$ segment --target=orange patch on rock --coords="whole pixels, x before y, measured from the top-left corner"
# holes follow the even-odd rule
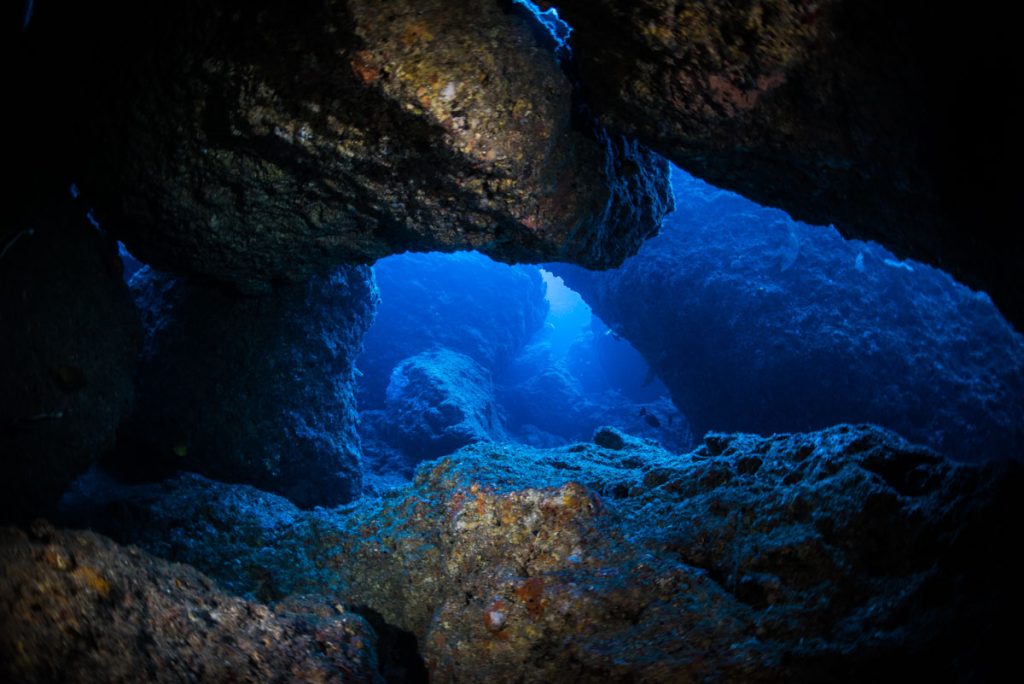
[[[354,75],[365,85],[370,85],[378,79],[380,74],[379,68],[373,64],[373,58],[370,52],[365,50],[356,52],[351,59],[350,65]]]
[[[543,595],[545,583],[543,577],[534,577],[526,580],[515,592],[516,598],[523,602],[528,612],[532,615],[536,617],[543,614]]]

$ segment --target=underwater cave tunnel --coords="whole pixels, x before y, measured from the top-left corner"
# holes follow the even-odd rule
[[[1006,36],[952,57],[934,35],[1003,35],[986,21],[877,3],[577,3],[303,2],[301,11],[276,2],[83,7],[51,0],[20,11],[9,83],[21,107],[9,217],[0,233],[1,452],[4,456],[0,676],[17,681],[133,681],[146,671],[170,681],[272,681],[288,674],[329,681],[596,681],[933,679],[992,681],[1012,656],[1006,618],[1022,607],[1004,537],[1018,527],[1024,424],[1024,343],[1020,334],[1020,236],[1012,232],[1014,187],[998,169],[1016,154],[1009,131],[1021,98],[983,109],[995,83],[1020,84],[1004,58]]]

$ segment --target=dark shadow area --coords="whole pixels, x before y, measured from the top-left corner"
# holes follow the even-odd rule
[[[388,684],[428,684],[429,675],[419,650],[416,637],[410,632],[389,624],[379,612],[367,606],[354,606],[352,610],[366,619],[373,628],[379,638],[377,648],[380,673]]]

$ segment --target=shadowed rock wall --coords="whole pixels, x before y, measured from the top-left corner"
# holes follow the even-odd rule
[[[231,482],[243,482],[283,494],[301,506],[332,505],[348,501],[360,491],[361,469],[354,390],[353,365],[377,303],[376,289],[368,267],[345,267],[301,285],[280,286],[267,295],[250,298],[238,297],[214,287],[146,269],[137,274],[131,283],[147,329],[136,409],[123,428],[116,463],[118,469],[146,477],[158,477],[177,470],[191,470]]]
[[[635,137],[695,175],[812,224],[834,224],[847,237],[876,240],[903,258],[913,258],[944,269],[965,284],[987,291],[1007,317],[1022,329],[1024,312],[1019,266],[1024,260],[1024,237],[1018,228],[1021,205],[1017,179],[1005,170],[1016,167],[1023,151],[1018,123],[1024,118],[1024,85],[1016,57],[1018,28],[1005,7],[966,12],[958,5],[877,0],[738,0],[717,3],[694,0],[559,0],[553,3],[573,28],[571,47],[587,100],[609,128]]]
[[[689,210],[672,216],[661,233],[620,269],[599,274],[568,266],[551,266],[578,290],[604,321],[635,345],[670,389],[674,401],[699,435],[708,430],[746,430],[763,434],[819,429],[841,421],[865,421],[883,425],[959,459],[1020,458],[1024,452],[1024,339],[1002,318],[989,299],[954,282],[949,276],[919,263],[901,262],[876,245],[844,241],[835,231],[798,224],[779,211],[766,209],[679,173],[673,183]]]
[[[83,209],[63,195],[22,216],[6,216],[0,228],[0,465],[0,521],[31,520],[34,516],[49,514],[63,490],[103,452],[113,447],[117,426],[130,410],[134,394],[133,382],[143,333],[124,282],[115,244],[88,224]]]

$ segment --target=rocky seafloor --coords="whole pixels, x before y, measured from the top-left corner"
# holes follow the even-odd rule
[[[86,3],[7,3],[3,92],[8,118],[6,200],[0,220],[0,682],[727,682],[1000,681],[1015,669],[1022,602],[1014,551],[1021,535],[1024,254],[1016,164],[1024,106],[1012,10],[857,0],[563,0],[535,3],[506,0],[228,0]],[[600,317],[568,318],[571,335],[552,324],[552,273],[529,265],[552,261]],[[678,173],[681,169],[777,209],[760,208]],[[477,250],[438,261],[405,252]],[[797,225],[777,210],[839,230]]]
[[[4,532],[3,561],[12,571],[0,604],[7,675],[35,682],[73,663],[109,662],[110,673],[125,673],[149,657],[157,668],[164,659],[204,667],[253,659],[282,681],[303,667],[312,674],[332,658],[351,680],[380,676],[390,681],[491,682],[613,681],[696,682],[864,681],[868,678],[985,681],[1012,660],[1013,632],[1005,627],[1021,605],[1010,540],[1019,537],[1021,468],[1017,463],[959,465],[876,427],[842,425],[818,433],[769,436],[711,433],[695,451],[677,455],[609,428],[596,432],[593,442],[546,450],[483,442],[419,466],[410,485],[340,508],[303,511],[277,495],[186,474],[155,484],[127,485],[97,476],[84,480],[65,502],[65,514],[114,538],[75,532]],[[216,644],[197,650],[176,630],[194,620]],[[351,644],[378,649],[376,661]],[[115,647],[130,637],[145,648]],[[58,647],[32,647],[62,635]],[[236,618],[243,611],[259,618],[254,624]],[[257,649],[264,631],[277,635]]]

